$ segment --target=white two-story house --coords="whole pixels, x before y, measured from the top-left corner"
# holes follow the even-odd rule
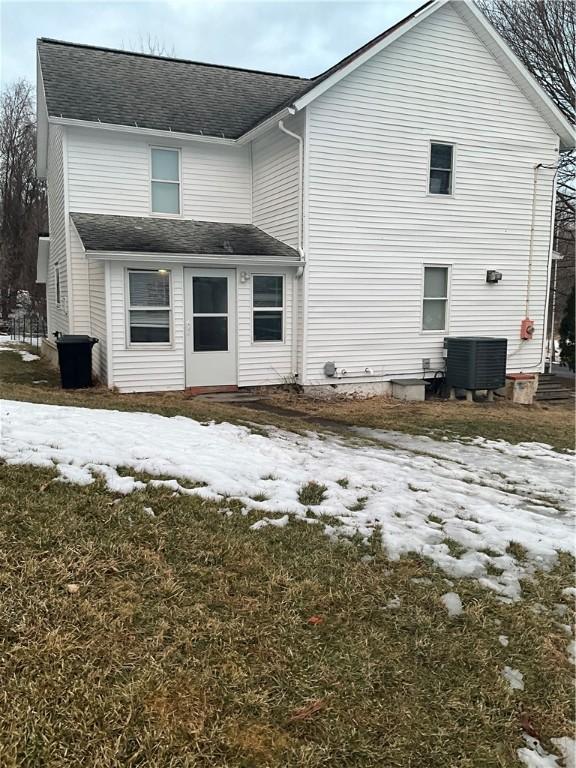
[[[38,41],[38,174],[47,179],[50,233],[39,246],[39,279],[46,282],[49,332],[45,347],[51,352],[54,332],[95,335],[94,372],[102,382],[123,392],[247,387],[296,381],[305,386],[386,392],[392,378],[427,378],[443,368],[443,338],[456,335],[508,337],[508,371],[539,372],[543,363],[556,166],[559,150],[573,146],[572,128],[471,2],[434,0],[317,77],[306,79],[42,39]],[[520,329],[527,317],[535,327],[532,337]]]

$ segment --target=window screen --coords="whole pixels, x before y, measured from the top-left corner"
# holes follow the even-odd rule
[[[151,148],[151,185],[152,211],[156,213],[165,213],[180,214],[180,202],[179,151],[175,149],[167,149]]]
[[[448,195],[452,194],[453,158],[453,145],[447,144],[431,143],[429,193],[436,194]]]
[[[448,267],[425,267],[424,274],[423,323],[423,330],[427,331],[434,330],[446,330],[446,314],[448,294]]]
[[[170,343],[170,273],[164,270],[159,271],[129,271],[128,275],[129,287],[129,335],[131,343]]]
[[[254,275],[252,279],[253,295],[253,342],[283,341],[284,287],[284,276]]]

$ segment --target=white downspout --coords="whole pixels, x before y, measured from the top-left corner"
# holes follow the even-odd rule
[[[298,244],[297,249],[302,263],[299,267],[296,273],[296,278],[300,279],[303,275],[306,258],[304,248],[304,225],[303,221],[304,211],[304,142],[303,137],[285,127],[283,119],[278,122],[278,129],[285,134],[298,141],[299,149],[298,192]],[[298,381],[301,381],[298,369],[299,335],[299,316],[298,283],[294,283],[292,302],[292,370],[296,376]],[[290,114],[295,114],[295,110],[290,108]]]

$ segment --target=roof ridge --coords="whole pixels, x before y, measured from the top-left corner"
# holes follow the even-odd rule
[[[150,54],[146,53],[90,44],[78,43],[50,38],[40,37],[36,41],[51,44],[63,45],[74,48],[79,48],[91,50],[96,50],[129,56],[154,59],[165,61],[189,64],[217,69],[245,72],[305,82],[310,82],[313,78],[308,78],[292,75],[234,66],[216,64],[177,57],[162,56],[155,54]]]

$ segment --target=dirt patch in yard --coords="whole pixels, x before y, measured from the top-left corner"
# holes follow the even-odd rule
[[[300,420],[307,417],[320,423],[367,427],[378,429],[401,431],[416,434],[427,434],[434,437],[475,437],[480,436],[491,439],[502,439],[512,443],[525,442],[540,442],[549,444],[558,450],[574,450],[574,404],[550,407],[538,405],[528,406],[516,405],[507,401],[488,403],[469,403],[465,401],[444,401],[434,400],[415,403],[403,402],[382,396],[365,399],[338,399],[331,401],[312,399],[304,396],[278,390],[266,395],[262,403],[285,414],[291,408]]]

